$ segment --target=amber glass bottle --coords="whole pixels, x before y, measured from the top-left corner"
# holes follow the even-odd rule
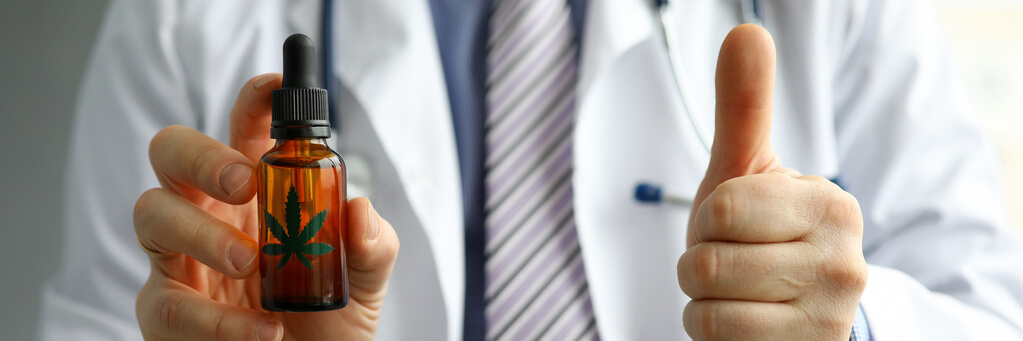
[[[346,233],[346,177],[343,159],[327,145],[326,140],[330,135],[326,91],[315,87],[314,48],[311,40],[303,35],[292,35],[284,44],[284,76],[282,87],[272,93],[272,116],[271,137],[277,140],[275,147],[265,154],[258,163],[258,203],[260,214],[260,251],[261,299],[263,308],[268,310],[299,312],[332,310],[346,307],[349,295],[348,278],[343,238]]]

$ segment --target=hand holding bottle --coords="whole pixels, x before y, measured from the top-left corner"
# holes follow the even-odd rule
[[[189,128],[178,126],[167,127],[155,136],[150,145],[150,160],[162,187],[144,192],[135,205],[134,224],[140,246],[151,256],[151,273],[136,302],[136,314],[144,337],[148,340],[283,340],[317,340],[324,339],[369,340],[374,336],[388,281],[399,247],[397,235],[389,223],[378,215],[368,200],[361,198],[348,201],[347,230],[344,239],[350,283],[350,300],[346,309],[313,313],[272,313],[261,308],[256,237],[259,229],[259,214],[255,197],[257,186],[254,168],[259,157],[273,146],[270,136],[270,92],[281,86],[281,74],[268,74],[253,78],[242,89],[231,113],[230,147]]]

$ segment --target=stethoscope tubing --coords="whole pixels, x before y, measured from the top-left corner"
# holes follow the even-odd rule
[[[672,11],[671,2],[667,0],[654,0],[659,12],[664,43],[678,94],[691,126],[708,155],[711,150],[711,137],[694,111],[695,104],[687,97],[689,86],[685,76],[677,32]],[[668,204],[676,206],[686,206],[692,204],[692,200],[687,198],[665,192],[661,185],[641,181],[635,187],[633,194],[634,200],[640,203],[649,204]],[[745,22],[763,26],[758,0],[740,0],[742,15]]]
[[[676,87],[685,112],[693,129],[705,150],[709,153],[711,146],[710,135],[694,111],[696,106],[692,100],[686,96],[690,93],[688,83],[684,71],[679,40],[673,14],[671,0],[655,0],[655,5],[659,12],[663,39]],[[739,0],[744,22],[762,25],[762,21],[759,10],[758,0]]]
[[[320,52],[321,81],[328,94],[328,113],[331,128],[336,132],[340,133],[339,119],[337,114],[337,99],[338,95],[334,88],[333,79],[334,72],[333,67],[334,56],[333,31],[333,0],[323,0],[321,15],[321,25],[320,29],[321,37]]]

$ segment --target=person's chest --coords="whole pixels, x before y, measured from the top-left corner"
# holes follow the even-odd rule
[[[448,335],[460,329],[464,268],[460,179],[450,103],[434,24],[426,1],[403,7],[391,0],[368,3],[338,2],[334,42],[321,42],[317,7],[302,3],[240,23],[234,29],[240,39],[224,46],[210,39],[195,41],[187,52],[193,81],[202,89],[195,102],[205,132],[226,142],[227,113],[239,85],[254,74],[280,70],[279,43],[291,32],[308,32],[316,41],[335,45],[335,74],[326,81],[335,82],[340,129],[338,148],[348,163],[351,196],[368,196],[400,233],[402,245],[384,321],[421,321],[400,327],[396,338],[435,335],[441,325]],[[611,339],[683,337],[677,322],[686,299],[677,286],[673,268],[685,245],[685,228],[689,208],[669,205],[649,206],[634,201],[633,191],[638,182],[653,182],[682,197],[692,195],[704,172],[708,156],[695,134],[676,90],[652,5],[639,1],[590,1],[580,52],[579,107],[574,135],[575,203],[579,232],[590,282],[602,334]],[[830,82],[836,57],[827,34],[832,27],[818,18],[832,11],[818,2],[797,10],[791,1],[778,3],[765,12],[765,21],[779,45],[779,67],[775,101],[774,144],[786,163],[805,173],[832,177],[837,171],[834,156],[833,98]],[[679,39],[695,115],[713,132],[714,76],[717,49],[726,32],[741,21],[730,2],[699,1],[678,6]],[[445,311],[425,317],[419,311]]]

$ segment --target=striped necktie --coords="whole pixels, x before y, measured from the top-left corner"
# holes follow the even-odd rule
[[[577,53],[569,7],[565,0],[495,0],[491,17],[488,50],[485,187],[486,283],[486,319],[488,340],[599,340],[573,215],[572,162],[572,136],[576,109]]]

